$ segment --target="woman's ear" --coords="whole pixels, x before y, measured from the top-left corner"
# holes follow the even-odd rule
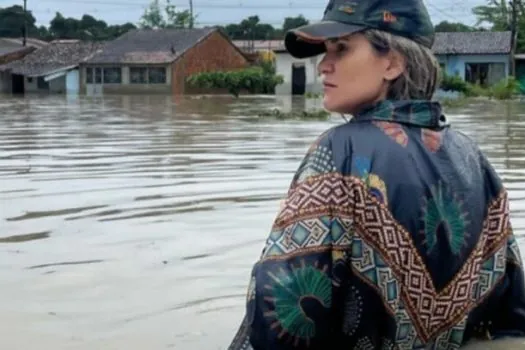
[[[406,62],[404,57],[396,51],[392,50],[387,54],[388,64],[387,68],[384,74],[384,79],[388,81],[392,81],[399,77],[404,71],[406,66]]]

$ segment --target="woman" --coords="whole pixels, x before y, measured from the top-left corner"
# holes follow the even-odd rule
[[[285,45],[293,56],[303,58],[326,53],[318,67],[324,83],[324,107],[330,111],[353,115],[352,121],[326,131],[311,146],[295,174],[282,208],[276,218],[260,260],[253,267],[248,293],[245,320],[229,349],[455,349],[474,339],[493,339],[505,336],[525,336],[525,289],[521,257],[510,225],[507,193],[496,173],[472,140],[452,128],[441,111],[440,104],[431,100],[438,84],[439,66],[431,51],[434,35],[428,13],[420,0],[355,0],[329,2],[322,22],[298,28],[286,34]]]

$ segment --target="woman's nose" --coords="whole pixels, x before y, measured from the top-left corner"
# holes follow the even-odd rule
[[[318,65],[318,74],[321,75],[326,74],[333,73],[334,69],[334,65],[333,63],[328,56],[328,55],[325,54],[323,58]]]

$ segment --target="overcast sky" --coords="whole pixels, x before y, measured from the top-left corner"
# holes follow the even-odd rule
[[[327,0],[227,0],[193,0],[195,12],[198,16],[197,22],[202,25],[207,25],[235,23],[250,15],[259,15],[261,21],[275,25],[280,25],[286,16],[294,16],[302,14],[307,18],[314,21],[320,19]],[[88,13],[111,24],[130,22],[137,23],[142,13],[149,3],[150,0],[27,0],[27,8],[33,12],[39,24],[48,25],[57,10],[67,17],[80,18],[83,14]],[[471,7],[486,3],[486,0],[425,0],[428,9],[434,23],[444,20],[460,22],[471,25],[476,21],[471,12]],[[0,7],[6,7],[15,4],[23,5],[23,0],[0,0]],[[173,4],[182,9],[188,8],[189,0],[172,0]],[[160,0],[163,4],[165,0]]]

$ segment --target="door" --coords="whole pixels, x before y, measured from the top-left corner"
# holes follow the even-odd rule
[[[306,77],[305,65],[301,63],[300,64],[294,63],[292,66],[292,95],[304,95],[305,93]]]
[[[20,75],[17,75],[13,74],[12,77],[12,93],[15,94],[24,94],[24,76]]]

